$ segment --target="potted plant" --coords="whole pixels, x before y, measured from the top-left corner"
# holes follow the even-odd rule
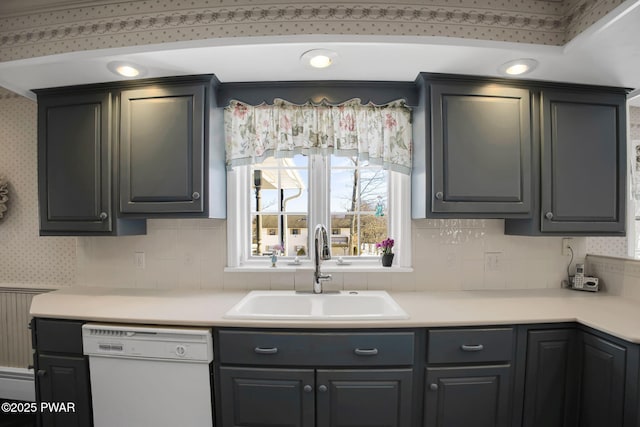
[[[276,264],[278,260],[278,257],[277,257],[284,248],[281,244],[277,244],[271,247],[272,251],[271,257],[272,267],[276,267]]]
[[[386,267],[391,267],[393,260],[394,256],[393,249],[394,244],[394,240],[389,237],[381,242],[376,243],[376,248],[381,249],[382,257],[382,265]]]

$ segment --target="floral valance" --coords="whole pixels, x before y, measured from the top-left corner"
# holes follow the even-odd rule
[[[388,169],[408,174],[411,170],[412,134],[410,109],[401,100],[382,106],[370,104],[363,106],[358,98],[339,105],[319,104],[295,105],[282,100],[275,100],[273,105],[264,104],[253,106],[233,100],[225,110],[226,161],[228,169],[238,165],[258,163],[268,156],[289,157],[299,153],[306,154],[322,153],[351,156],[355,155],[374,164],[379,164]]]

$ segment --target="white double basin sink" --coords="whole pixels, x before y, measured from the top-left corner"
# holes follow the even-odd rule
[[[345,291],[317,294],[288,291],[251,291],[239,302],[226,313],[223,317],[232,319],[293,320],[375,320],[408,319],[408,315],[386,291]]]

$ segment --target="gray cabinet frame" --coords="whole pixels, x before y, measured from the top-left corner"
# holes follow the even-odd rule
[[[67,96],[63,95],[43,97],[38,102],[38,154],[40,201],[40,228],[43,233],[71,231],[96,232],[112,232],[113,225],[111,198],[112,98],[110,93],[95,92]]]
[[[529,216],[532,208],[531,179],[531,141],[530,94],[527,88],[479,85],[475,82],[440,82],[436,80],[428,82],[430,88],[432,175],[431,207],[432,213],[468,214],[477,217],[492,217]]]
[[[146,233],[146,222],[140,219],[124,220],[117,216],[117,187],[116,183],[117,169],[117,147],[116,138],[118,121],[113,109],[117,98],[108,90],[96,86],[83,89],[73,88],[50,89],[36,91],[38,98],[38,182],[40,225],[40,235],[125,235]]]
[[[121,91],[120,162],[120,211],[126,214],[203,213],[205,206],[205,144],[208,140],[205,133],[205,112],[208,108],[206,84],[176,85],[169,84],[160,86]]]
[[[541,232],[560,233],[586,233],[624,235],[625,227],[626,148],[626,103],[623,95],[608,93],[580,93],[549,89],[543,89],[541,93],[542,124],[541,143]]]
[[[489,79],[470,76],[422,73],[415,79],[419,97],[418,106],[413,109],[413,135],[414,143],[412,181],[412,218],[530,218],[534,202],[532,181],[536,175],[532,166],[532,100],[529,84],[501,79]],[[494,114],[500,114],[505,127],[496,127]],[[481,160],[472,156],[465,160],[465,155],[471,150],[481,154]],[[506,151],[497,146],[496,142],[505,145]]]
[[[424,334],[418,330],[342,330],[318,331],[220,328],[215,330],[216,353],[215,370],[219,379],[216,383],[217,421],[224,427],[263,426],[358,427],[365,418],[369,427],[418,427],[420,418],[419,391],[422,387],[421,364],[415,357],[424,351]],[[262,413],[265,397],[261,396],[273,387],[280,387],[278,393],[291,395],[289,401],[275,401],[274,405],[280,407],[271,415]],[[262,415],[260,422],[252,418],[250,406],[255,404]],[[242,400],[236,391],[238,383],[247,390]],[[286,410],[293,416],[288,418],[279,413],[287,405],[293,405]],[[237,418],[245,418],[244,423],[238,423]]]

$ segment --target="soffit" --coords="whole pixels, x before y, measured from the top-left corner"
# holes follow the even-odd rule
[[[27,0],[28,9],[22,9],[17,0],[1,0],[0,5],[0,85],[33,98],[30,89],[120,80],[105,68],[109,60],[127,60],[145,65],[149,70],[147,77],[214,73],[222,82],[300,80],[342,80],[413,81],[420,71],[495,76],[500,63],[520,57],[531,57],[541,62],[540,67],[526,78],[592,84],[640,87],[640,45],[636,42],[640,37],[640,0],[514,0],[460,0],[455,2],[440,0],[372,0],[364,2],[345,1],[319,4],[310,1],[274,0],[170,0],[136,1]],[[339,64],[321,72],[305,69],[298,59],[304,51],[319,47],[334,49],[341,55]]]
[[[443,0],[371,0],[364,2],[347,1],[328,3],[305,0],[281,0],[277,2],[266,0],[167,0],[145,1],[27,0],[3,0],[0,4],[0,61],[42,56],[68,52],[216,38],[323,34],[333,35],[411,36],[448,37],[561,46],[619,5],[624,0],[555,0],[461,0],[454,2]]]

